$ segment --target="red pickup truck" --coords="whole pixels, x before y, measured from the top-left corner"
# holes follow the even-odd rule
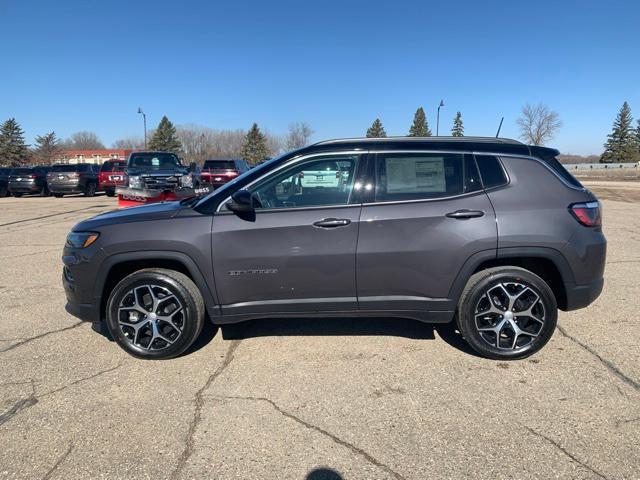
[[[126,176],[125,169],[127,162],[124,160],[107,160],[102,165],[99,175],[99,186],[106,192],[107,196],[112,197],[115,195],[115,190],[117,186],[124,185]]]

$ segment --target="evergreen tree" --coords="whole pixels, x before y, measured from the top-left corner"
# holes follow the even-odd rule
[[[433,135],[429,128],[425,113],[422,107],[419,107],[415,113],[413,123],[410,129],[408,136],[413,137],[428,137]]]
[[[380,119],[376,118],[369,129],[367,130],[366,135],[367,138],[381,138],[388,137],[385,130]]]
[[[54,131],[49,133],[35,138],[35,147],[33,153],[38,162],[44,164],[52,164],[60,150],[59,141]]]
[[[637,146],[636,136],[632,129],[632,119],[630,107],[626,101],[625,101],[616,118],[613,125],[612,131],[608,136],[607,141],[604,146],[605,150],[601,158],[601,162],[605,163],[636,162],[640,160],[640,153]]]
[[[0,166],[19,166],[25,164],[29,157],[28,145],[25,144],[24,137],[24,132],[14,118],[10,118],[3,123],[0,128]]]
[[[451,131],[451,135],[455,137],[459,137],[464,136],[464,128],[463,123],[461,117],[461,112],[458,111],[455,116],[454,121],[453,127]]]
[[[639,155],[640,153],[640,118],[637,122],[637,125],[635,133],[635,141],[638,153]]]
[[[149,143],[150,150],[169,152],[177,154],[181,153],[182,145],[177,136],[176,129],[166,116],[163,116]]]
[[[241,152],[242,158],[252,165],[256,164],[259,162],[263,161],[269,157],[269,150],[266,136],[260,130],[256,122],[252,126],[248,132]]]

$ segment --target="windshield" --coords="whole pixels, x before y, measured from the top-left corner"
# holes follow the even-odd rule
[[[75,165],[54,165],[51,170],[51,171],[56,172],[75,172],[79,166]]]
[[[123,170],[126,165],[126,162],[122,161],[123,162],[115,162],[107,161],[102,165],[101,170],[102,172],[121,171]]]
[[[132,168],[153,169],[155,170],[164,169],[173,169],[182,166],[177,156],[170,153],[136,153],[130,155],[128,167]]]
[[[236,168],[234,161],[226,160],[206,160],[203,167],[204,170],[232,170]]]

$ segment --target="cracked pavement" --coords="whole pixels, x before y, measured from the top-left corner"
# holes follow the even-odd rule
[[[0,479],[150,478],[159,479],[369,478],[382,479],[466,478],[473,479],[515,478],[632,479],[640,472],[640,351],[638,339],[640,296],[640,216],[629,215],[631,203],[610,195],[604,202],[604,219],[609,248],[605,290],[596,303],[586,310],[559,314],[559,330],[541,353],[520,362],[496,362],[474,356],[451,329],[394,319],[353,319],[263,320],[206,331],[197,346],[186,355],[165,362],[141,361],[127,355],[106,337],[65,313],[60,277],[62,244],[71,225],[87,216],[116,206],[114,198],[0,198]],[[324,468],[337,473],[323,477],[310,471]]]

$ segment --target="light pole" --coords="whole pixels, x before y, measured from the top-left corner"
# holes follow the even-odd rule
[[[147,148],[147,136],[146,119],[146,115],[141,108],[140,106],[137,113],[142,115],[143,116],[144,130],[144,145],[145,151]]]
[[[437,110],[437,121],[436,132],[436,136],[439,136],[439,118],[440,108],[444,106],[444,104],[443,100],[441,100]]]

